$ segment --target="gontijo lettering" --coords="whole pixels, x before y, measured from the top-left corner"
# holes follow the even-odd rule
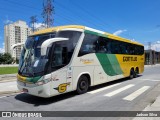
[[[137,57],[124,56],[123,58],[123,62],[133,61],[137,61]]]

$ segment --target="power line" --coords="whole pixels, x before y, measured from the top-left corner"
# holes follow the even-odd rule
[[[85,12],[86,16],[91,16],[91,18],[87,19],[85,19],[81,16],[79,12],[75,11],[75,9],[73,12],[73,9],[68,8],[70,7],[67,7],[60,3],[56,1],[55,0],[56,5],[57,5],[65,10],[65,12],[68,11],[68,12],[73,14],[74,12],[75,14],[75,15],[78,19],[76,20],[81,20],[85,22],[85,24],[83,25],[88,26],[88,24],[90,24],[99,28],[105,31],[104,28],[105,26],[105,29],[106,29],[105,25],[106,26],[106,24],[104,24],[101,20],[101,23],[96,24],[92,22],[96,19],[96,20],[100,19],[95,16],[96,15],[91,14],[87,11],[78,5],[79,8],[81,8],[81,13],[83,13],[83,17]],[[73,4],[73,0],[72,2],[69,3]],[[110,26],[111,27],[108,23],[107,25]],[[75,4],[74,6],[76,6]]]
[[[104,24],[102,19],[98,17],[94,14],[88,11],[83,7],[80,5],[75,3],[75,1],[71,0],[70,1],[70,3],[74,5],[75,6],[76,6],[82,10],[81,12],[87,13],[87,15],[91,17],[95,20],[96,17],[96,21],[97,20],[101,22],[99,25],[105,27],[103,26],[107,26],[106,25],[115,30],[118,29],[116,27],[112,26],[111,25],[107,23],[108,24]],[[131,37],[130,40],[132,38],[133,40],[133,38],[130,34],[126,33],[125,34],[126,36]]]
[[[78,16],[78,18],[74,20],[73,20],[73,18],[71,18],[65,14],[65,15],[56,14],[56,16],[58,16],[64,19],[62,19],[73,23],[74,22],[74,23],[78,23],[76,22],[77,20],[82,20],[83,21],[83,19],[81,18],[81,16]],[[20,4],[18,2],[13,2],[14,1],[6,0],[6,1],[11,2],[12,4],[16,4],[16,5],[24,5],[25,7],[32,8],[32,9],[36,9],[38,12],[40,9],[32,7],[27,5],[24,5],[24,4]],[[58,5],[66,11],[67,9],[69,11],[68,8],[66,8],[63,6],[62,5]],[[89,23],[92,24],[92,22],[91,21],[87,20],[89,24]],[[96,26],[96,24],[93,24],[94,25]],[[76,14],[76,17],[78,14]],[[64,16],[66,16],[65,18]],[[86,20],[84,20],[86,22]],[[71,12],[72,12],[72,11]],[[75,18],[75,17],[74,18]]]
[[[79,5],[72,1],[70,3],[75,5],[73,6],[77,6],[82,9],[81,12],[82,13],[84,14],[85,12],[86,15],[92,17],[89,19],[85,19],[78,13],[80,12],[74,11],[72,10],[74,9],[71,9],[56,1],[55,2],[57,6],[58,4],[59,8],[64,9],[63,13],[62,14],[64,15],[59,14],[55,14],[55,16],[57,16],[61,18],[66,21],[73,23],[79,24],[79,22],[76,22],[80,20],[85,22],[85,24],[89,24],[88,23],[98,27],[100,27],[104,29],[105,26],[107,25],[111,27],[113,27],[107,23],[108,24],[104,24],[103,20],[87,10],[83,7]],[[49,21],[48,24],[52,24],[47,26],[51,26],[53,24],[53,20],[52,16],[49,15],[52,15],[54,12],[54,7],[49,3],[52,3],[51,0],[44,0],[45,6],[43,3],[43,5],[45,9],[43,9],[43,18],[46,20],[43,22],[47,23],[47,21]],[[42,10],[28,5],[27,4],[29,3],[22,2],[25,4],[22,4],[18,2],[7,0],[5,0],[13,4],[16,4],[22,6],[22,5],[28,8],[34,9],[38,11],[40,10]],[[75,14],[76,15],[72,18],[66,14],[64,14],[67,10],[68,12],[73,14],[74,12]],[[95,20],[96,17],[96,20],[100,21],[102,23],[97,24],[93,23],[93,19]],[[46,16],[46,17],[44,16],[45,14]],[[57,20],[56,22],[58,22]]]
[[[94,14],[92,14],[92,13],[88,11],[83,7],[78,4],[74,3],[76,2],[74,1],[69,2],[74,5],[75,6],[76,6],[82,10],[82,12],[87,13],[87,15],[93,18],[93,19],[97,18],[95,19],[101,22],[100,25],[104,26],[108,25],[106,26],[110,26],[109,27],[114,29],[112,26],[107,23],[108,24],[104,24],[102,19],[98,17]]]
[[[74,9],[66,8],[67,7],[62,4],[56,1],[55,2],[55,3],[66,11],[69,11],[71,13],[75,13],[76,17],[78,17],[78,19],[80,19],[86,23],[89,23],[93,25],[98,27],[102,27],[103,26],[93,23],[94,22],[89,19],[82,19],[82,15],[81,17],[78,12],[76,13],[77,12],[72,10]]]

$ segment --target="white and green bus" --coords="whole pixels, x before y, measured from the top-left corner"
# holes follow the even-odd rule
[[[83,26],[71,25],[69,26],[62,26],[41,30],[29,36],[25,43],[21,54],[18,73],[17,78],[17,85],[20,90],[32,95],[43,97],[49,97],[68,92],[76,90],[80,94],[87,92],[88,88],[92,86],[104,83],[126,77],[132,78],[136,76],[144,71],[144,47],[142,44],[135,42],[101,31]]]

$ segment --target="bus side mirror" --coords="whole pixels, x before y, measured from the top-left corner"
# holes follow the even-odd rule
[[[48,46],[53,43],[58,41],[62,41],[69,40],[68,38],[50,38],[52,39],[48,39],[43,42],[41,46],[41,56],[45,56],[47,51]]]

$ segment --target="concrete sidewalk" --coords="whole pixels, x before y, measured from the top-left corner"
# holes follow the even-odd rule
[[[17,74],[8,74],[4,75],[0,75],[0,95],[4,95],[16,93],[20,92],[17,87],[17,81],[16,83],[17,77],[16,79]]]
[[[160,110],[160,95],[159,95],[153,104],[147,106],[143,111],[148,111],[152,113],[152,111],[155,112],[159,112]],[[160,120],[160,117],[136,117],[132,120]]]
[[[16,79],[17,73],[15,74],[8,74],[0,75],[0,83],[3,82],[15,81]]]
[[[15,81],[11,81],[13,82],[6,82],[0,83],[0,96],[7,95],[8,94],[19,93],[20,92],[17,87],[17,82]]]

